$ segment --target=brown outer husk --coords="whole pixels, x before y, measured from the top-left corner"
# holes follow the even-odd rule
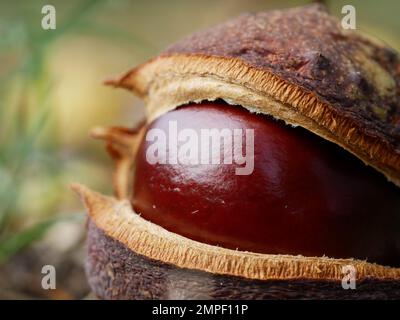
[[[165,263],[134,252],[121,242],[109,236],[89,218],[88,231],[86,271],[89,283],[96,296],[103,299],[232,299],[239,300],[262,299],[400,299],[400,281],[371,278],[357,279],[355,290],[343,290],[340,281],[317,279],[261,280],[247,279],[243,277],[231,276],[210,273],[193,269],[180,268],[172,264]]]
[[[337,20],[326,12],[319,4],[300,8],[243,15],[208,30],[196,34],[173,45],[158,57],[129,72],[122,77],[107,83],[117,86],[126,87],[145,99],[148,108],[150,120],[180,105],[193,101],[223,99],[230,103],[241,105],[252,111],[269,114],[294,125],[299,125],[323,137],[340,145],[382,173],[395,184],[400,185],[400,58],[393,50],[384,45],[352,31],[343,30]]]

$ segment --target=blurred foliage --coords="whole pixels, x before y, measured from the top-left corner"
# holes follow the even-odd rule
[[[63,190],[60,184],[60,175],[62,175],[63,162],[56,148],[57,142],[55,135],[52,143],[39,146],[38,139],[50,116],[51,103],[49,97],[53,83],[46,71],[45,62],[47,49],[55,40],[73,29],[91,11],[100,3],[92,0],[84,2],[54,33],[45,33],[32,26],[33,7],[31,1],[27,7],[21,8],[24,18],[11,21],[1,21],[3,27],[0,48],[14,52],[22,51],[19,58],[5,73],[1,78],[0,87],[2,99],[0,101],[0,204],[0,262],[40,237],[55,221],[53,217],[36,224],[21,232],[15,233],[25,222],[30,220],[29,213],[29,204],[25,207],[26,211],[21,212],[19,204],[20,196],[27,180],[32,181],[48,177],[48,192],[54,195],[62,194]],[[7,93],[12,91],[11,85],[16,86],[18,91],[15,101],[9,101]],[[48,213],[56,211],[58,197],[54,196],[54,202],[47,207]],[[29,107],[35,105],[33,110],[29,115]],[[11,23],[12,27],[5,27]],[[48,215],[44,211],[43,216]]]
[[[283,1],[273,0],[205,0],[135,1],[117,0],[51,1],[57,11],[57,30],[45,31],[40,26],[42,6],[50,2],[38,0],[26,1],[16,0],[11,2],[0,1],[0,263],[41,236],[62,216],[67,216],[81,207],[68,189],[68,184],[77,180],[101,191],[110,192],[110,165],[100,145],[89,141],[86,137],[90,126],[118,124],[129,125],[144,114],[139,102],[126,93],[102,87],[101,82],[106,76],[122,72],[148,58],[170,43],[194,31],[214,24],[245,11],[256,11],[301,5],[312,1],[290,0]],[[370,0],[344,1],[326,1],[332,13],[340,17],[343,4],[353,4],[357,10],[357,23],[359,27],[381,38],[396,48],[400,48],[398,33],[400,29],[400,19],[396,16],[400,9],[400,0],[387,0],[378,2]]]
[[[52,217],[36,223],[30,227],[15,233],[11,234],[3,239],[0,245],[0,264],[4,262],[20,250],[31,244],[34,241],[41,239],[48,229],[58,222],[65,220],[75,220],[82,223],[82,214],[76,214],[74,215],[62,216],[58,216]]]
[[[65,171],[71,160],[63,154],[54,118],[54,100],[52,96],[56,84],[48,69],[49,51],[56,41],[72,33],[87,33],[120,39],[138,44],[138,47],[149,45],[132,34],[124,31],[119,32],[111,27],[98,25],[89,19],[103,8],[104,1],[88,0],[80,3],[65,17],[57,18],[57,29],[50,32],[38,27],[39,9],[43,6],[37,2],[17,2],[14,9],[19,13],[16,19],[11,12],[7,17],[2,10],[0,25],[1,30],[0,45],[0,58],[2,62],[0,69],[0,235],[0,263],[34,241],[40,238],[49,227],[59,220],[57,216],[63,196],[68,190],[64,179]],[[44,130],[47,137],[43,138]]]

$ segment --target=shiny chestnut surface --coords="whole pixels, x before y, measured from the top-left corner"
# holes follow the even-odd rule
[[[150,164],[146,158],[146,151],[151,143],[143,139],[136,160],[134,190],[132,201],[135,210],[145,218],[173,232],[201,242],[228,248],[254,252],[278,254],[301,254],[307,256],[327,256],[337,258],[356,258],[393,266],[400,266],[400,190],[390,183],[381,175],[341,148],[301,128],[294,128],[266,116],[253,114],[243,108],[215,102],[198,105],[191,104],[165,114],[149,125],[147,129],[158,128],[168,132],[169,120],[177,121],[178,129],[191,128],[197,131],[206,128],[254,129],[254,172],[250,175],[235,175],[236,164],[202,165],[172,164]]]

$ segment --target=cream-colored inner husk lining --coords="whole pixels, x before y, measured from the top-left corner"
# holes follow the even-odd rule
[[[400,155],[383,143],[375,138],[364,135],[350,120],[339,114],[330,106],[322,102],[313,94],[286,82],[265,70],[260,70],[253,68],[238,60],[215,57],[208,57],[192,55],[174,55],[155,59],[132,71],[121,78],[107,83],[117,86],[125,87],[133,91],[145,100],[149,121],[179,106],[192,102],[210,101],[218,99],[222,99],[231,104],[240,105],[253,112],[262,113],[272,116],[294,126],[301,126],[327,140],[334,142],[353,154],[364,162],[382,173],[392,182],[400,186]]]
[[[81,185],[74,185],[73,189],[80,194],[86,206],[90,217],[94,223],[110,237],[117,240],[136,253],[147,257],[183,268],[199,270],[218,274],[245,277],[245,278],[262,280],[275,279],[285,280],[290,279],[319,279],[340,281],[344,276],[342,266],[351,265],[356,268],[356,279],[360,280],[368,278],[395,280],[400,280],[400,269],[387,267],[358,260],[348,259],[333,259],[325,257],[313,257],[261,254],[232,250],[205,244],[197,242],[168,231],[142,218],[133,211],[128,200],[119,200],[96,193]]]

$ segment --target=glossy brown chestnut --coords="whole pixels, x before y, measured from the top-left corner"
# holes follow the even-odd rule
[[[400,192],[382,176],[343,149],[301,128],[294,128],[266,116],[253,114],[238,106],[232,106],[219,102],[205,102],[200,105],[191,104],[165,114],[151,123],[147,129],[158,128],[167,132],[169,121],[177,121],[178,129],[191,128],[197,131],[201,129],[254,129],[254,171],[249,175],[235,175],[236,164],[205,165],[169,164],[149,164],[145,155],[150,143],[143,139],[136,158],[134,191],[132,201],[135,210],[145,218],[173,232],[204,243],[245,251],[280,254],[301,254],[307,256],[327,256],[337,258],[356,258],[393,266],[400,266]]]

